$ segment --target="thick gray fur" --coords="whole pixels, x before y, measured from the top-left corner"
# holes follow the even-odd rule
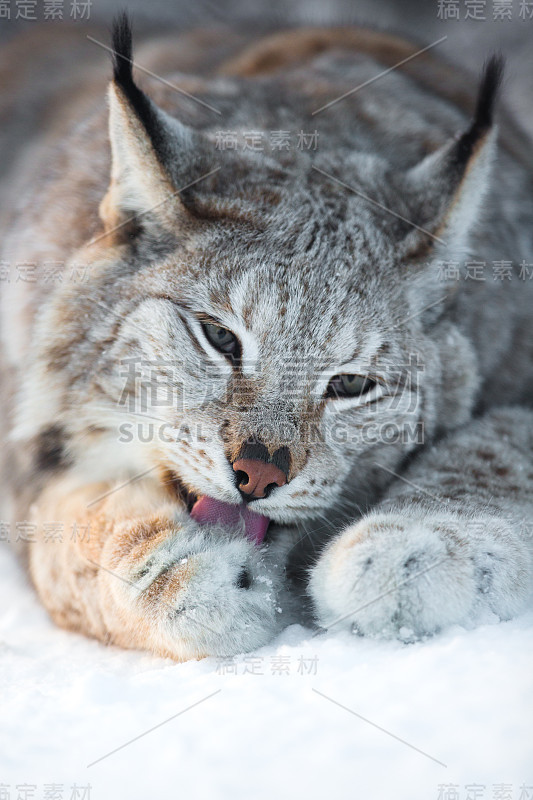
[[[156,464],[166,466],[190,491],[240,503],[230,460],[240,442],[255,436],[272,448],[288,445],[294,467],[289,482],[253,507],[273,520],[269,544],[259,550],[239,535],[199,528],[186,514],[178,520],[175,538],[154,555],[138,586],[143,592],[173,557],[202,559],[205,568],[176,605],[195,609],[195,629],[185,615],[168,623],[167,637],[198,635],[209,652],[227,654],[266,644],[287,621],[310,618],[320,627],[412,640],[450,625],[509,618],[527,606],[533,578],[533,392],[532,281],[520,277],[520,264],[533,262],[533,170],[520,155],[497,143],[496,127],[486,124],[462,166],[450,154],[471,123],[468,114],[398,70],[318,114],[311,113],[329,99],[372,78],[383,67],[369,57],[341,49],[317,55],[310,62],[264,78],[214,77],[201,84],[197,95],[222,112],[220,117],[155,82],[147,92],[163,109],[157,155],[176,191],[219,166],[220,170],[181,193],[173,224],[140,202],[153,184],[132,167],[118,119],[110,132],[119,164],[115,200],[126,214],[139,214],[140,229],[114,248],[112,260],[99,255],[89,282],[29,289],[35,322],[24,340],[14,286],[5,291],[3,314],[5,363],[16,384],[12,447],[32,446],[54,427],[60,428],[64,467],[80,482],[123,480]],[[48,161],[19,180],[25,205],[10,217],[3,235],[3,258],[10,261],[62,259],[70,266],[88,233],[59,236],[57,210],[49,200],[26,202],[35,184],[45,196],[56,176]],[[57,203],[71,197],[75,214],[87,208],[87,228],[98,234],[96,210],[110,175],[103,109],[68,133],[68,163],[56,152],[57,168],[72,172]],[[124,404],[125,377],[118,364],[130,357],[171,365],[169,380],[179,402],[168,408],[142,404],[132,384]],[[269,132],[291,130],[292,149],[259,153],[216,149],[217,131],[226,130]],[[375,375],[382,392],[362,400],[321,400],[329,378],[344,371]],[[239,374],[204,338],[197,314],[208,315],[241,337],[244,363]],[[151,416],[173,429],[193,432],[186,442],[139,441],[138,426]],[[510,279],[476,281],[467,278],[464,262],[513,262]],[[296,134],[319,130],[317,150],[296,149]],[[246,565],[252,578],[251,588],[236,589],[235,576]],[[443,277],[442,262],[458,262],[460,275]],[[48,237],[31,236],[36,217]]]

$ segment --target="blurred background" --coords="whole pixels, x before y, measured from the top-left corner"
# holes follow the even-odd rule
[[[136,39],[153,31],[168,30],[170,25],[182,30],[200,26],[230,28],[234,26],[268,30],[290,25],[345,24],[356,22],[394,31],[427,45],[446,36],[436,47],[437,52],[477,73],[486,55],[495,50],[502,50],[508,61],[506,88],[506,101],[527,128],[533,127],[533,0],[0,0],[0,42],[4,45],[20,31],[38,25],[70,27],[74,22],[80,32],[80,55],[91,46],[85,39],[83,32],[95,26],[109,26],[113,13],[125,8],[132,14]]]

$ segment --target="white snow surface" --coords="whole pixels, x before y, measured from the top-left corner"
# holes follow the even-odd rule
[[[12,551],[1,549],[0,560],[0,795],[18,800],[17,785],[34,784],[34,800],[43,800],[51,783],[64,787],[56,800],[84,797],[96,800],[171,798],[267,798],[416,800],[525,799],[533,796],[533,611],[506,623],[488,624],[470,632],[458,626],[417,644],[372,640],[332,631],[319,635],[299,626],[289,627],[275,642],[255,653],[226,662],[214,658],[180,664],[139,652],[125,651],[58,629],[46,616]],[[90,786],[90,792],[72,795],[71,785]],[[497,795],[503,784],[511,794]]]

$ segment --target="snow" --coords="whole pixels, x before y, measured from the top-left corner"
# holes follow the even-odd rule
[[[106,646],[54,627],[37,600],[11,550],[0,550],[0,784],[17,800],[16,784],[35,784],[35,800],[44,800],[49,784],[62,786],[53,800],[88,797],[94,800],[170,797],[233,798],[362,798],[421,800],[495,800],[504,783],[512,800],[533,797],[532,719],[533,660],[533,611],[507,623],[487,625],[470,632],[458,627],[426,641],[408,645],[362,638],[332,631],[321,636],[299,626],[291,626],[272,645],[228,663],[215,659],[178,664],[146,654]]]

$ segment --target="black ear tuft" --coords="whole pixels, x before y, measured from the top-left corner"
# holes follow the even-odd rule
[[[132,70],[132,34],[130,20],[126,11],[123,11],[116,15],[113,21],[112,32],[113,66],[113,78],[121,87],[125,88],[133,83]]]
[[[132,71],[133,64],[132,55],[132,32],[129,16],[125,10],[116,16],[113,22],[112,33],[113,65],[113,79],[124,95],[149,137],[159,158],[163,163],[165,154],[165,142],[162,133],[160,116],[157,108],[136,84],[133,78]]]
[[[460,138],[457,144],[457,156],[459,161],[464,163],[469,160],[478,143],[492,127],[495,105],[503,77],[504,69],[504,58],[500,55],[494,55],[485,63],[479,87],[474,118],[469,128]]]
[[[494,109],[500,87],[503,79],[504,69],[504,59],[501,53],[493,56],[485,63],[479,88],[474,119],[474,124],[481,130],[487,130],[492,126]]]

